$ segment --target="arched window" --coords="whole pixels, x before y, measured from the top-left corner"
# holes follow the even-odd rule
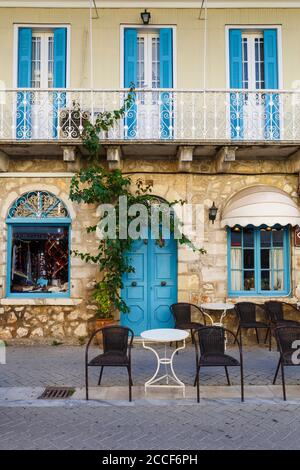
[[[7,297],[64,297],[69,296],[70,266],[69,254],[70,250],[70,228],[71,220],[65,204],[55,195],[46,191],[31,191],[19,197],[9,209],[6,221],[8,228],[7,292]]]

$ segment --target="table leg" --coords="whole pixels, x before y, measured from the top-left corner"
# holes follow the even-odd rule
[[[182,389],[184,398],[185,396],[185,385],[177,376],[174,370],[173,365],[173,360],[176,353],[180,350],[185,349],[185,340],[183,340],[182,345],[174,350],[170,358],[167,357],[166,343],[165,345],[164,352],[165,352],[164,357],[160,357],[156,350],[152,347],[148,345],[143,341],[143,347],[153,352],[157,360],[157,365],[156,370],[152,377],[145,383],[145,393],[147,392],[147,388],[154,387],[174,388],[178,388]],[[159,375],[160,365],[165,365],[165,374],[160,376]],[[171,375],[168,371],[167,365],[170,365]],[[165,384],[160,383],[158,382],[165,380]]]

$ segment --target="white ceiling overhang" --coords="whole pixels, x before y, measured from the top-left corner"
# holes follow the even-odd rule
[[[241,191],[234,195],[229,201],[225,207],[222,214],[221,223],[222,227],[239,225],[244,227],[248,225],[252,225],[256,227],[263,225],[272,226],[278,224],[284,226],[289,224],[293,226],[300,225],[300,211],[298,206],[288,194],[281,190],[270,186],[265,186],[261,185],[248,188]]]
[[[147,0],[143,1],[137,0],[96,0],[95,2],[98,8],[201,8],[202,0],[195,1],[191,0]],[[283,0],[279,1],[267,0],[208,0],[207,3],[208,8],[300,8],[300,0]],[[90,1],[88,0],[0,0],[0,7],[24,7],[47,8],[88,8]]]

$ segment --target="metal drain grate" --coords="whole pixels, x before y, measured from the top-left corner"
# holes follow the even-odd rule
[[[40,399],[62,399],[69,398],[75,391],[75,389],[70,387],[46,387],[43,393],[37,398]]]

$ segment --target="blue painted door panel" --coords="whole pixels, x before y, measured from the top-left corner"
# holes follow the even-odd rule
[[[174,327],[174,321],[169,306],[177,301],[177,251],[176,242],[173,238],[169,240],[165,240],[165,245],[161,247],[153,240],[149,240],[151,251],[151,276],[150,299],[150,304],[149,309],[151,317],[151,328],[170,328]]]
[[[142,331],[155,328],[170,328],[174,327],[174,322],[169,307],[173,303],[177,302],[177,243],[174,239],[166,240],[164,246],[159,246],[155,241],[149,238],[147,241],[135,241],[131,250],[126,256],[130,259],[130,263],[135,269],[135,273],[128,273],[124,275],[123,282],[122,297],[125,301],[130,309],[130,313],[121,315],[121,325],[130,327],[134,331],[135,335],[140,335]]]
[[[134,267],[135,271],[136,272],[126,273],[123,278],[123,282],[122,297],[126,302],[130,310],[130,314],[122,314],[121,319],[121,324],[130,328],[138,335],[143,331],[147,329],[147,284],[148,280],[147,271],[147,253],[148,249],[143,240],[138,240],[133,243],[131,251],[126,254],[126,256],[129,261],[130,265]]]

